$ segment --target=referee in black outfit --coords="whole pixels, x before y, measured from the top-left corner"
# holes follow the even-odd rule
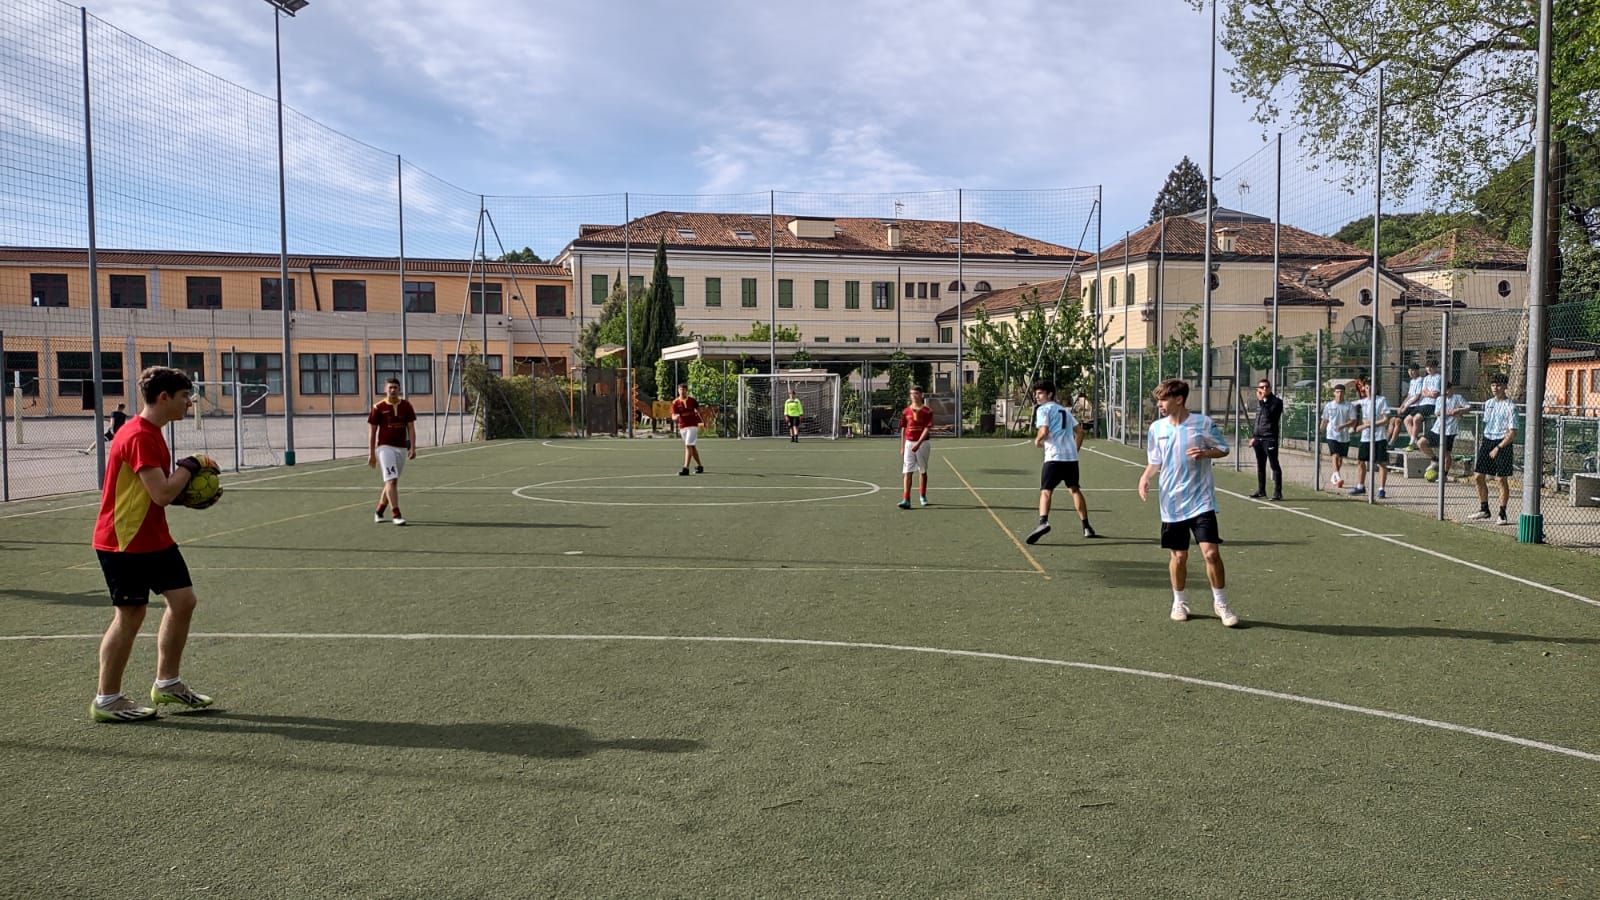
[[[1282,501],[1282,472],[1278,458],[1281,420],[1284,406],[1281,399],[1273,393],[1270,381],[1262,380],[1257,385],[1258,405],[1253,436],[1249,443],[1254,450],[1257,462],[1258,490],[1249,497],[1256,499],[1266,498],[1266,471],[1269,464],[1272,472],[1274,487],[1271,500]]]

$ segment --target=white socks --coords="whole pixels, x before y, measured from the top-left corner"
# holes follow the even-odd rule
[[[175,677],[170,679],[159,679],[155,681],[155,686],[158,688],[164,689],[169,687],[182,681],[181,677]]]
[[[1226,606],[1225,588],[1212,588],[1214,605],[1219,606]]]

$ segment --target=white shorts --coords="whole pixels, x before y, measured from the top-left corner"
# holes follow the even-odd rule
[[[695,446],[698,438],[699,426],[689,426],[680,428],[680,434],[686,446]]]
[[[902,439],[903,453],[903,474],[918,473],[926,473],[931,451],[931,441],[922,442],[920,449],[913,450],[913,444]]]
[[[381,445],[376,448],[379,472],[385,482],[398,479],[403,471],[407,455],[407,449],[388,445]]]

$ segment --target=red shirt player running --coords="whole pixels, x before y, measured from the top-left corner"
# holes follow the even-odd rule
[[[924,404],[924,394],[921,386],[912,386],[910,390],[910,404],[901,414],[903,470],[903,494],[898,506],[902,509],[911,509],[910,495],[914,472],[920,474],[920,504],[927,507],[928,464],[930,455],[929,440],[934,419],[932,409]]]
[[[691,462],[696,474],[704,473],[704,469],[697,448],[697,439],[701,420],[696,399],[689,395],[687,385],[681,383],[677,385],[677,397],[671,402],[672,418],[679,431],[684,443],[684,457],[683,466],[678,474],[683,477],[689,475]]]

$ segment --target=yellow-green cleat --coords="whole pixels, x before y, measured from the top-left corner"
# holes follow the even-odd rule
[[[157,709],[141,705],[125,696],[119,696],[116,700],[104,705],[91,702],[90,711],[92,720],[106,722],[124,722],[145,720],[156,717]]]
[[[208,707],[213,704],[213,698],[192,690],[184,682],[180,681],[165,688],[158,687],[153,685],[151,691],[151,701],[156,704],[180,704],[191,709],[196,709]]]

